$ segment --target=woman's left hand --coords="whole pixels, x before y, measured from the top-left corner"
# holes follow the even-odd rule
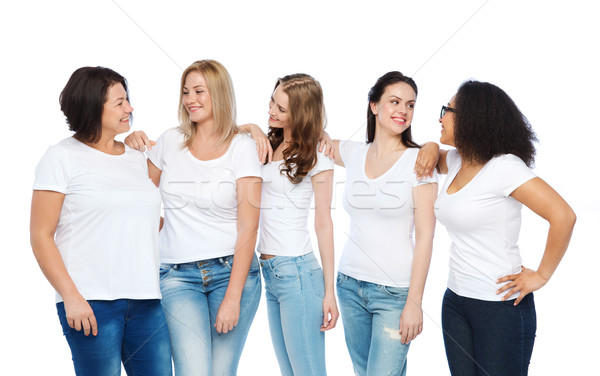
[[[339,317],[339,313],[334,294],[326,294],[323,300],[323,323],[320,330],[322,331],[326,331],[334,328]]]
[[[415,302],[409,298],[406,302],[401,314],[400,321],[400,339],[402,344],[408,344],[418,336],[422,332],[423,326],[423,315],[421,307]]]
[[[547,283],[547,279],[545,278],[538,272],[524,267],[522,267],[522,271],[518,274],[508,275],[497,280],[496,283],[509,282],[496,291],[497,295],[507,292],[503,297],[501,301],[505,301],[510,297],[516,293],[520,293],[514,303],[515,306],[519,304],[522,299],[529,293],[537,290],[542,287]]]
[[[219,309],[217,313],[216,320],[214,325],[218,333],[226,333],[234,328],[238,323],[240,312],[240,303],[238,300],[237,302],[232,299],[225,297],[221,303]]]
[[[415,164],[414,171],[418,179],[422,179],[428,177],[432,177],[439,158],[439,145],[432,142],[428,142],[419,150]]]

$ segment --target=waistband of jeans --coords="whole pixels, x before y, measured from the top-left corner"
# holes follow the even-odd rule
[[[193,268],[204,267],[208,265],[221,264],[225,263],[229,259],[233,257],[233,255],[227,255],[229,256],[224,256],[210,259],[200,260],[183,263],[162,263],[161,265],[168,266],[166,267],[171,267],[176,270],[182,268]]]

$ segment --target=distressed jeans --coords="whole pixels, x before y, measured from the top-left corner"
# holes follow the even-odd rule
[[[241,299],[239,320],[237,326],[227,333],[218,333],[214,326],[218,310],[223,299],[229,282],[233,260],[233,255],[219,258],[181,264],[162,264],[160,270],[162,304],[166,314],[173,352],[173,359],[176,375],[189,376],[229,376],[236,375],[239,361],[249,330],[259,304],[261,289],[261,284],[258,260],[254,256],[245,284]]]
[[[400,317],[408,296],[408,288],[400,288],[380,285],[355,279],[342,273],[338,273],[337,280],[337,288],[339,304],[344,328],[346,344],[353,364],[355,374],[359,376],[406,375],[407,355],[410,344],[402,344],[399,332]]]
[[[322,304],[324,296],[324,287],[323,272],[313,252],[302,256],[294,257],[277,256],[260,262],[265,284],[269,324],[272,341],[282,375],[287,376],[301,375],[306,376],[326,376],[325,353],[325,333],[320,331],[323,320],[323,313]]]

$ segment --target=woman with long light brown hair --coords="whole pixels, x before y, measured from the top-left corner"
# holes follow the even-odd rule
[[[294,74],[278,79],[271,97],[269,107],[269,129],[267,137],[273,150],[273,161],[262,166],[263,181],[259,249],[261,256],[261,267],[265,283],[269,322],[272,340],[282,375],[326,375],[324,331],[334,328],[339,315],[334,294],[334,262],[333,227],[330,211],[333,187],[333,161],[317,150],[319,141],[325,122],[325,115],[322,90],[318,81],[306,74]],[[314,255],[308,228],[308,219],[314,191],[315,226],[322,269]],[[259,136],[261,132],[257,126],[242,126]]]

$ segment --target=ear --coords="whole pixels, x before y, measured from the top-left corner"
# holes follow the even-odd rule
[[[378,110],[377,109],[377,103],[373,102],[370,102],[370,106],[371,112],[375,115],[377,115]]]

